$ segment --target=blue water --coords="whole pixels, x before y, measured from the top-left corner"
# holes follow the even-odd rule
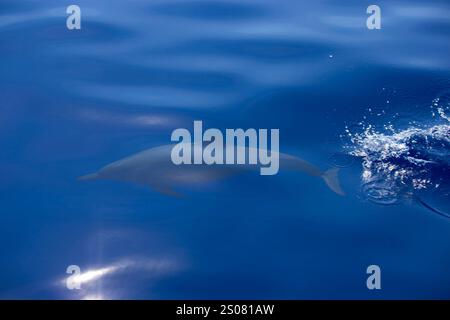
[[[161,1],[76,0],[82,11],[81,30],[67,30],[65,2],[1,0],[0,9],[0,298],[99,299],[248,298],[292,299],[311,298],[450,298],[450,221],[421,204],[420,199],[443,212],[449,206],[449,142],[448,119],[450,80],[450,4],[444,0],[376,1],[382,11],[382,30],[366,29],[366,8],[372,1],[295,1],[291,0]],[[242,175],[186,191],[182,199],[160,194],[149,188],[128,183],[105,181],[76,181],[78,177],[138,151],[170,143],[170,133],[178,127],[191,128],[194,120],[201,120],[207,128],[280,128],[280,149],[322,168],[340,167],[340,178],[347,195],[343,197],[332,192],[320,179],[305,174],[281,171],[276,176]],[[81,290],[66,289],[66,267],[77,264],[85,276]],[[368,290],[366,268],[373,264],[380,265],[382,290]],[[387,143],[393,148],[381,152],[373,143]],[[430,133],[435,126],[441,128],[439,137]],[[408,150],[396,148],[403,142]]]

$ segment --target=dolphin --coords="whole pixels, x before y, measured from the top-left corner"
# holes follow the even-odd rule
[[[187,164],[175,165],[171,160],[171,154],[174,144],[169,144],[152,148],[142,151],[106,165],[96,172],[79,177],[78,180],[106,180],[125,181],[151,187],[154,190],[163,194],[178,197],[182,196],[175,189],[176,186],[198,184],[213,181],[244,171],[249,171],[259,169],[260,165],[248,164]],[[332,168],[323,172],[316,166],[311,164],[306,161],[294,156],[278,152],[280,169],[285,170],[303,172],[309,175],[322,178],[326,184],[331,190],[340,195],[346,195],[339,184],[338,174],[339,168]],[[253,148],[243,147],[245,152],[249,152]]]

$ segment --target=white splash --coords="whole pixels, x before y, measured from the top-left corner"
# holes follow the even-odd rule
[[[376,129],[371,125],[359,124],[361,128],[360,132],[354,133],[346,128],[346,136],[351,140],[351,145],[347,147],[349,154],[358,157],[362,160],[362,176],[363,190],[370,199],[380,203],[394,203],[401,194],[410,193],[414,190],[424,190],[430,188],[437,188],[445,177],[441,177],[440,173],[449,169],[450,163],[450,118],[447,113],[449,106],[442,103],[439,99],[434,99],[432,106],[433,116],[439,115],[441,121],[428,126],[411,123],[407,129],[397,131],[392,124],[384,125],[382,131]]]

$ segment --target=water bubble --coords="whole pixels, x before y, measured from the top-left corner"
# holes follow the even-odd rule
[[[432,110],[436,112],[441,118],[446,120],[450,122],[450,90],[449,90],[442,92],[437,98],[433,100],[432,105]]]
[[[378,179],[377,180],[373,180],[363,184],[362,187],[362,191],[363,197],[369,201],[377,204],[386,205],[394,205],[400,203],[399,191],[392,184],[386,183],[384,180]]]

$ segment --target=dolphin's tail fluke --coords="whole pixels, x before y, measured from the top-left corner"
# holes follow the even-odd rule
[[[343,196],[345,195],[345,193],[342,189],[338,178],[338,174],[339,168],[333,168],[326,171],[322,174],[322,177],[329,188],[336,193]]]
[[[78,177],[77,180],[81,180],[79,181],[86,180],[94,180],[98,178],[98,174],[97,173],[93,173],[91,174],[90,174]]]

